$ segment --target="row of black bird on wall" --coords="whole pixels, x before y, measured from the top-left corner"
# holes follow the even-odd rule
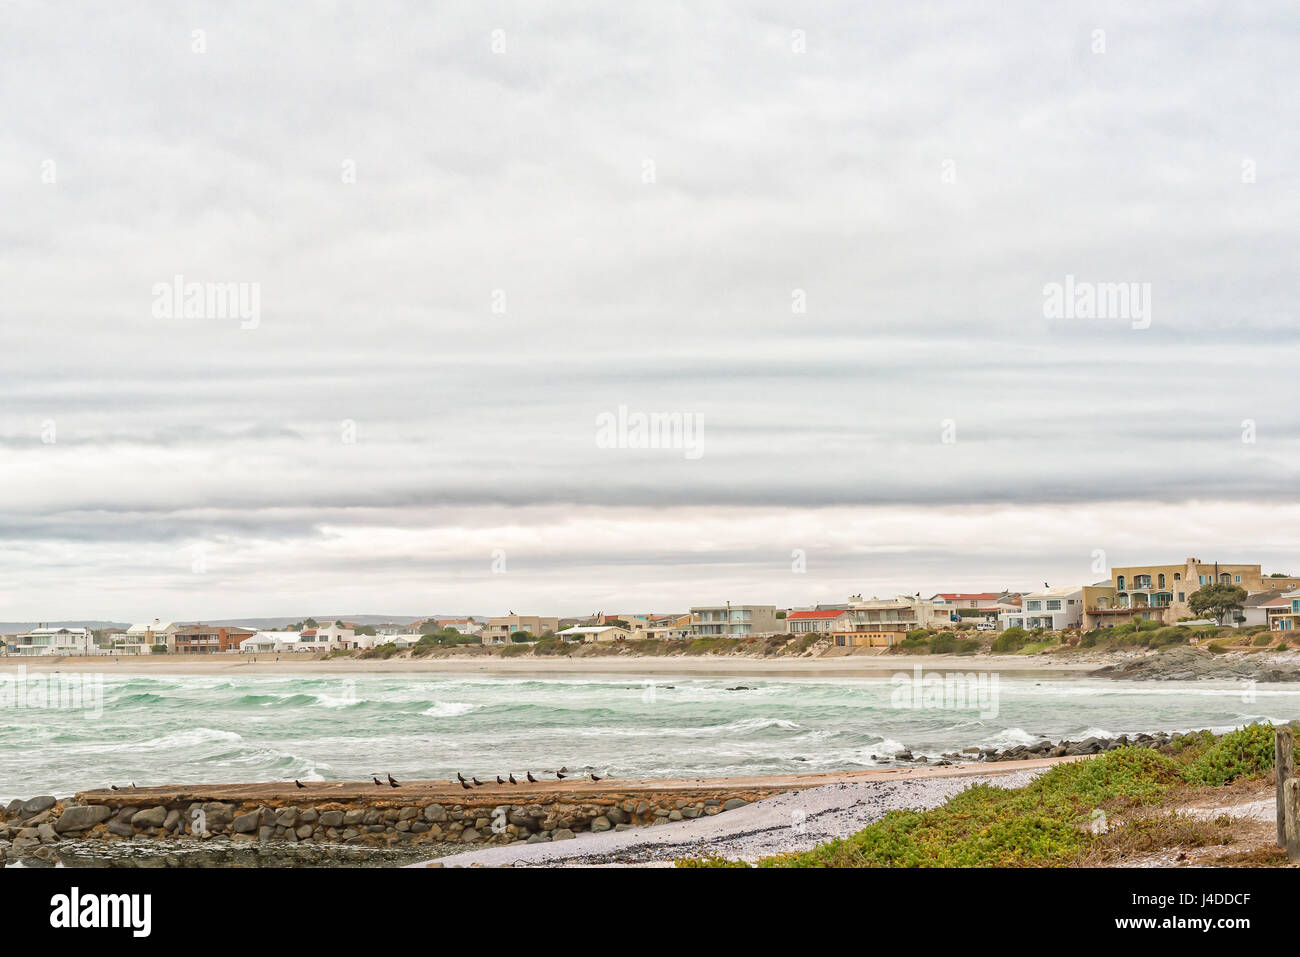
[[[525,775],[525,781],[518,781],[511,772],[504,780],[500,775],[496,775],[496,784],[501,785],[514,785],[540,783],[529,770]],[[456,779],[464,790],[471,790],[476,787],[483,787],[485,783],[472,776],[468,780],[461,773],[457,771]],[[554,772],[557,780],[565,780],[570,774],[566,766]],[[401,784],[388,773],[387,784],[393,788],[399,788]],[[590,771],[586,776],[595,783],[605,779]],[[380,780],[377,776],[372,776],[373,783],[381,788],[385,782]],[[295,786],[303,790],[306,786],[295,778]]]

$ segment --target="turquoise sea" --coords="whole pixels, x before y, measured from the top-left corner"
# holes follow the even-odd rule
[[[988,700],[917,708],[920,699],[899,700],[899,683],[887,679],[548,678],[419,676],[285,677],[168,676],[105,676],[98,708],[91,692],[74,708],[17,700],[12,684],[0,704],[0,799],[120,784],[227,783],[278,780],[364,779],[373,773],[417,780],[545,771],[594,768],[613,777],[716,776],[870,768],[905,747],[932,756],[969,746],[1005,747],[1039,740],[1206,728],[1227,729],[1249,722],[1300,718],[1300,685],[1133,682],[1035,676],[999,678],[994,710]]]

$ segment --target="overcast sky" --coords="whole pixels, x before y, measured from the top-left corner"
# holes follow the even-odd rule
[[[315,15],[253,3],[4,5],[0,10],[0,619],[195,619],[277,614],[664,611],[723,601],[800,605],[899,591],[978,590],[1092,582],[1096,550],[1111,565],[1215,558],[1300,574],[1295,253],[1300,244],[1297,17],[1293,4],[805,4],[751,3],[700,12],[687,4],[335,3]],[[600,421],[626,413],[680,413],[694,430],[689,448],[626,448],[601,439]],[[1133,315],[1062,318],[1048,314],[1046,287],[1135,282]],[[239,283],[258,310],[168,314],[167,285]]]

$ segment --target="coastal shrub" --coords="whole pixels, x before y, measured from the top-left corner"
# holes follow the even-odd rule
[[[1269,644],[1271,637],[1266,631],[1257,635],[1256,636],[1253,641],[1253,645],[1259,647],[1265,646]]]
[[[968,655],[976,653],[979,648],[979,642],[975,640],[964,640],[956,643],[955,653],[959,655]]]
[[[1185,626],[1178,625],[1174,626],[1166,626],[1153,631],[1149,636],[1147,643],[1150,648],[1157,648],[1177,644],[1185,644],[1191,639],[1192,631]]]
[[[510,641],[514,643],[527,643],[534,640],[532,634],[525,630],[512,632],[510,636]]]
[[[1018,651],[1028,642],[1028,636],[1025,630],[1018,626],[1013,626],[1002,632],[992,643],[991,650],[995,653],[1006,653]]]
[[[929,640],[929,651],[933,654],[942,654],[951,653],[955,651],[958,644],[961,643],[955,634],[950,632],[941,632],[932,636]]]
[[[1275,729],[1269,724],[1254,724],[1226,734],[1209,744],[1203,752],[1192,760],[1184,772],[1185,780],[1193,784],[1216,786],[1232,782],[1238,778],[1265,774],[1273,768]]]
[[[1286,642],[1279,642],[1273,650],[1279,652],[1286,651],[1288,647]]]

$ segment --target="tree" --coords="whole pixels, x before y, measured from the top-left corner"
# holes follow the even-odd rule
[[[1194,614],[1201,615],[1209,614],[1222,625],[1224,619],[1230,612],[1241,609],[1248,597],[1244,588],[1230,584],[1212,584],[1201,588],[1190,596],[1189,607]]]
[[[528,631],[524,630],[525,631],[516,631],[510,634],[511,641],[515,643],[523,643],[530,642],[534,640],[533,636]]]
[[[777,620],[784,619],[788,616],[785,611],[777,611],[775,616]]]

